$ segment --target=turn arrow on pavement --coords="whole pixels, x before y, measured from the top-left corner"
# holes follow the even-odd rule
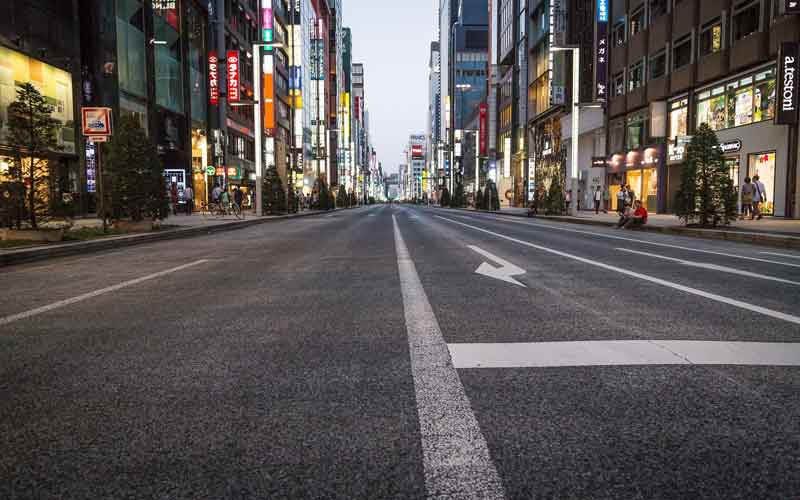
[[[468,245],[469,248],[488,259],[500,265],[502,267],[495,267],[485,262],[481,264],[475,272],[478,274],[486,276],[522,287],[527,287],[512,277],[515,276],[525,274],[525,270],[495,255],[476,246]]]

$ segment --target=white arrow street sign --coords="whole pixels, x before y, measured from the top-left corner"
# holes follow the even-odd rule
[[[468,247],[477,253],[500,265],[502,267],[495,267],[485,262],[481,264],[475,272],[481,275],[496,279],[522,287],[527,286],[511,277],[514,276],[525,274],[525,270],[476,246],[468,245]]]

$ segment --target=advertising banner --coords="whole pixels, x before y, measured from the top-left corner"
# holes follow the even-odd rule
[[[219,101],[219,63],[216,51],[210,51],[208,57],[209,91],[209,101],[211,105],[218,105]]]
[[[263,122],[263,128],[268,131],[276,127],[275,115],[274,74],[274,59],[273,55],[268,54],[263,56],[263,71],[262,88],[263,104],[262,108]]]
[[[103,107],[81,107],[82,117],[82,127],[83,135],[88,136],[110,136],[112,132],[111,127],[111,108]]]
[[[487,126],[487,117],[488,107],[486,103],[481,103],[479,107],[479,156],[486,156],[488,127]]]
[[[227,83],[228,103],[235,103],[240,101],[240,85],[239,62],[239,55],[238,51],[232,50],[227,52],[227,58],[226,62],[227,70]]]
[[[596,7],[596,28],[595,51],[595,101],[604,102],[607,100],[607,91],[608,55],[609,51],[608,44],[608,0],[597,0]]]
[[[790,125],[798,123],[798,94],[800,87],[798,80],[798,57],[800,54],[800,45],[796,42],[785,42],[781,44],[778,58],[777,101],[777,108],[774,124]]]

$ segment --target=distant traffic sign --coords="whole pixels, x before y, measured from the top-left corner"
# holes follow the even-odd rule
[[[111,113],[111,108],[103,107],[81,107],[82,119],[82,127],[83,135],[88,136],[109,136],[112,134]]]
[[[208,166],[206,169],[206,174],[209,176],[214,176],[216,172],[216,168],[213,166]]]

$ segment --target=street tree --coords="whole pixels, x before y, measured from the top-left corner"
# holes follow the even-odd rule
[[[17,90],[17,99],[8,106],[8,126],[9,142],[13,145],[14,163],[14,172],[17,182],[24,186],[24,196],[20,197],[21,206],[19,212],[27,212],[28,221],[32,229],[38,229],[39,218],[46,214],[49,201],[49,171],[48,156],[59,149],[57,138],[57,131],[61,123],[52,117],[53,108],[35,86],[29,82],[25,82]]]
[[[500,209],[500,203],[497,189],[496,185],[492,180],[488,180],[484,188],[483,199],[484,197],[484,204],[487,210],[496,211]]]
[[[129,218],[134,221],[141,221],[146,217],[155,218],[165,215],[168,211],[163,165],[158,155],[156,147],[134,117],[128,116],[120,119],[115,131],[115,137],[103,147],[104,169],[104,188],[103,215],[108,215],[108,210],[115,219]]]
[[[475,203],[475,208],[479,210],[485,209],[484,204],[484,198],[482,190],[479,189],[476,194]]]
[[[457,182],[454,193],[452,197],[450,206],[453,208],[460,208],[465,206],[465,199],[466,201],[465,194],[463,185],[461,182]]]
[[[450,206],[451,199],[449,191],[446,187],[442,189],[440,200],[440,204],[443,208],[444,207]]]
[[[286,212],[286,193],[279,173],[275,165],[269,165],[266,170],[263,181],[262,198],[262,204],[264,213],[274,215],[282,214]]]
[[[346,208],[350,206],[350,200],[345,188],[343,184],[340,184],[338,189],[337,196],[337,201],[336,199],[337,205],[341,208]]]
[[[686,159],[682,166],[682,179],[676,198],[676,214],[687,225],[694,223],[704,226],[716,226],[721,223],[728,224],[736,218],[737,206],[737,195],[726,165],[715,132],[704,122],[698,128],[687,149]]]

